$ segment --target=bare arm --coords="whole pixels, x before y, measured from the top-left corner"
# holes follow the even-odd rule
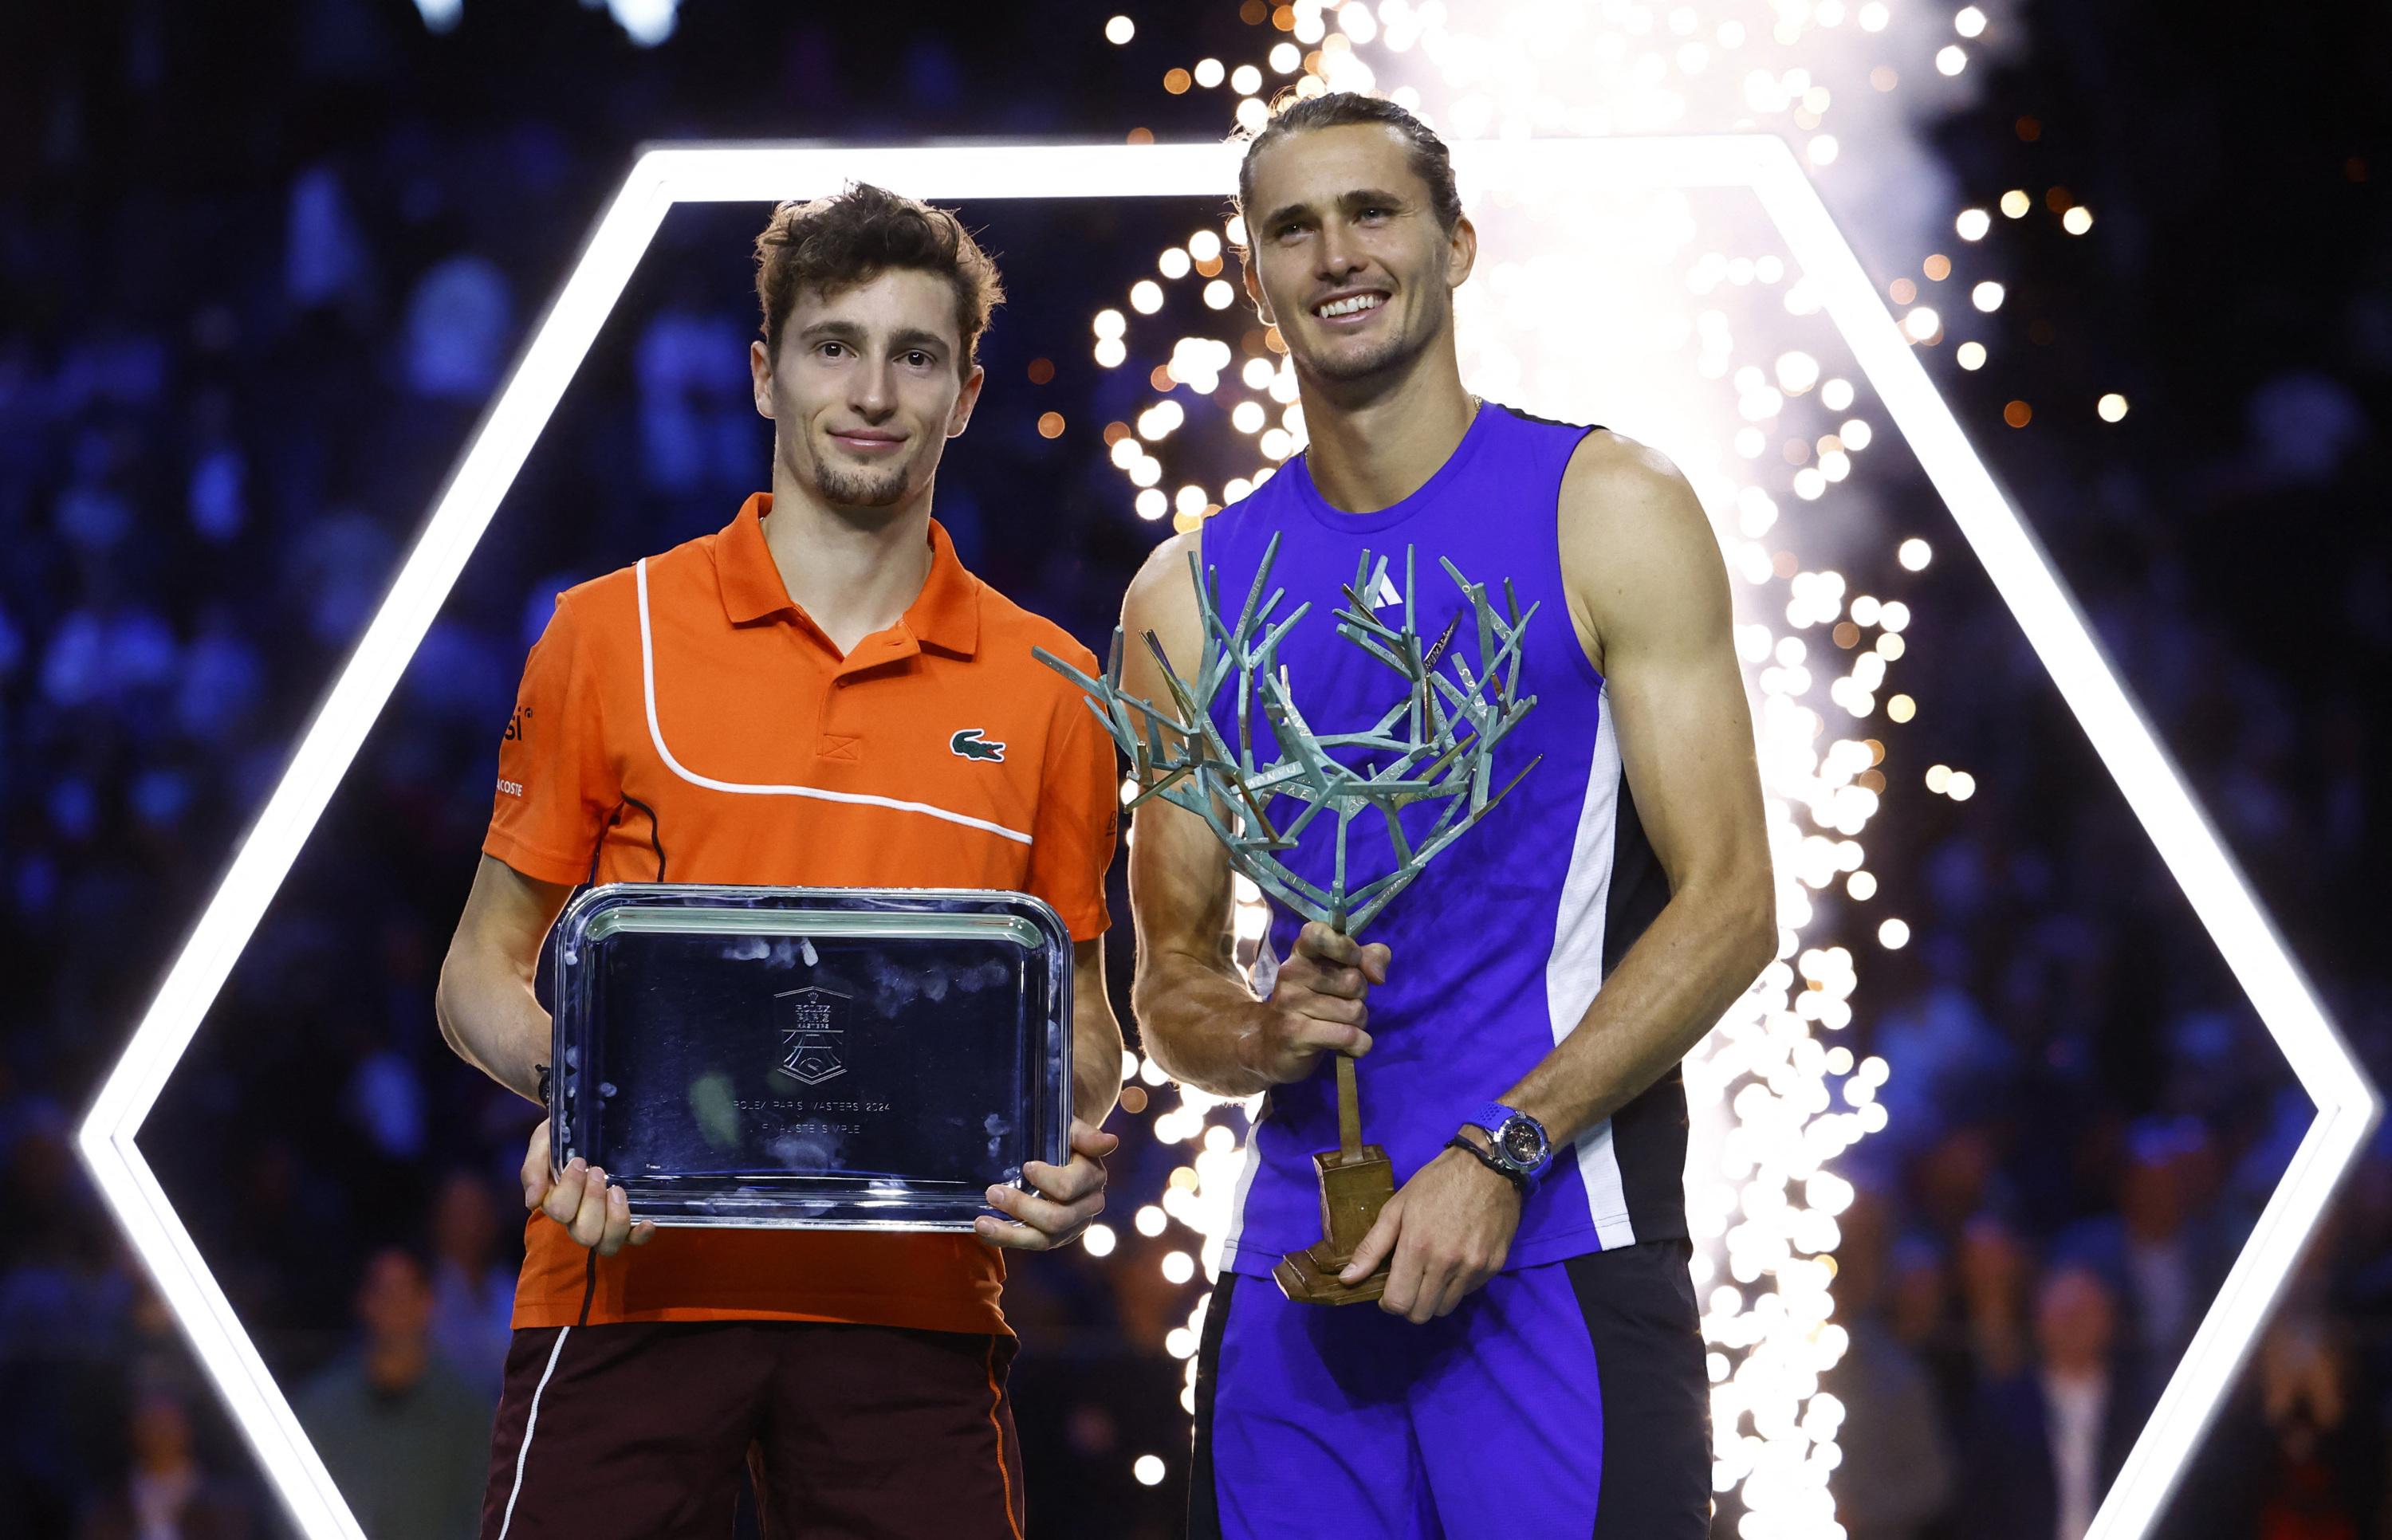
[[[1233,961],[1231,869],[1222,847],[1201,818],[1157,797],[1138,809],[1130,842],[1130,893],[1138,952],[1131,996],[1147,1051],[1174,1079],[1220,1095],[1241,1097],[1312,1074],[1323,1051],[1363,1055],[1371,1046],[1364,999],[1369,983],[1385,981],[1387,948],[1359,945],[1317,923],[1307,925],[1268,1000],[1257,1000]],[[1143,635],[1151,630],[1182,676],[1192,674],[1202,653],[1201,621],[1187,568],[1195,537],[1180,535],[1158,547],[1133,581],[1124,602],[1124,689],[1161,705],[1171,698]]]
[[[1605,678],[1630,795],[1670,888],[1670,900],[1606,980],[1576,1029],[1503,1098],[1540,1120],[1558,1146],[1606,1118],[1685,1057],[1774,955],[1777,942],[1773,881],[1748,708],[1734,645],[1728,581],[1713,534],[1691,488],[1666,459],[1632,441],[1604,434],[1583,445],[1564,481],[1561,555],[1574,621]]]
[[[436,1013],[444,1040],[462,1057],[528,1100],[538,1101],[536,1066],[548,1060],[551,1040],[551,1018],[534,995],[534,981],[540,946],[569,894],[569,887],[531,878],[487,854],[481,857],[467,901],[442,967],[436,995]]]
[[[537,1066],[549,1061],[552,1020],[533,992],[540,948],[572,889],[532,878],[485,853],[441,971],[436,995],[436,1013],[444,1040],[459,1055],[528,1100],[539,1103]],[[645,1244],[655,1226],[632,1221],[624,1191],[578,1158],[561,1172],[553,1170],[549,1126],[544,1117],[532,1132],[521,1173],[526,1205],[563,1224],[577,1242],[610,1256],[626,1244]]]
[[[1115,1106],[1122,1080],[1123,1037],[1108,994],[1102,936],[1073,943],[1073,1024],[1072,1053],[1075,1113],[1091,1128],[1101,1127]]]

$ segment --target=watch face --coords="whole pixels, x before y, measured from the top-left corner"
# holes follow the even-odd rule
[[[1522,1167],[1533,1167],[1540,1163],[1544,1154],[1544,1142],[1539,1135],[1533,1124],[1522,1118],[1507,1121],[1499,1133],[1503,1152],[1513,1163]]]

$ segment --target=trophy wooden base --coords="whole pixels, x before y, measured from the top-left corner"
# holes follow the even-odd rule
[[[1272,1275],[1286,1298],[1294,1302],[1332,1306],[1377,1301],[1382,1297],[1388,1276],[1384,1267],[1352,1286],[1342,1283],[1338,1275],[1348,1258],[1324,1258],[1319,1255],[1325,1248],[1318,1243],[1311,1249],[1286,1254]]]
[[[1284,1256],[1272,1276],[1290,1301],[1332,1306],[1374,1301],[1381,1298],[1388,1275],[1384,1261],[1373,1274],[1350,1286],[1338,1277],[1395,1192],[1391,1164],[1381,1146],[1361,1146],[1350,1152],[1344,1149],[1318,1153],[1314,1158],[1320,1184],[1324,1237],[1308,1249]]]

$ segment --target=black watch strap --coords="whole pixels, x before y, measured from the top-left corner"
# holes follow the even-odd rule
[[[1473,1156],[1483,1165],[1508,1180],[1524,1198],[1528,1193],[1528,1180],[1527,1176],[1507,1167],[1491,1153],[1462,1134],[1458,1133],[1448,1141],[1447,1147],[1462,1149]]]

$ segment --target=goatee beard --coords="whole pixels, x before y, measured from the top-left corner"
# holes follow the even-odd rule
[[[904,468],[896,466],[881,472],[853,472],[823,464],[816,465],[818,493],[826,501],[838,506],[866,508],[888,507],[900,501],[905,490]]]

